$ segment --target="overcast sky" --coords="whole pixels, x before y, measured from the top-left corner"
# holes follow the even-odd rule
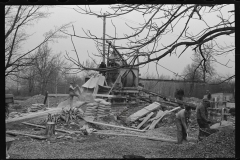
[[[43,34],[51,29],[54,29],[54,26],[59,26],[70,22],[74,22],[73,25],[74,25],[76,34],[82,36],[86,36],[82,30],[90,30],[92,34],[101,37],[103,33],[103,20],[95,16],[83,15],[79,13],[71,8],[78,8],[75,6],[68,6],[64,5],[62,6],[57,6],[49,10],[52,14],[47,18],[39,20],[36,24],[27,28],[28,33],[35,33],[31,37],[25,44],[23,47],[24,50],[29,50],[33,48],[43,40]],[[134,27],[139,23],[144,22],[144,18],[140,15],[142,14],[133,13],[121,16],[118,18],[106,18],[106,34],[110,35],[114,37],[115,31],[111,21],[113,22],[117,29],[117,37],[123,37],[123,34],[130,34],[131,30],[124,24],[126,23]],[[184,67],[188,64],[192,63],[191,57],[193,53],[192,49],[187,49],[184,54],[178,58],[178,55],[167,56],[160,60],[159,64],[178,74],[182,74]],[[92,40],[73,38],[81,61],[85,61],[88,57],[88,52],[92,58],[93,57],[92,53],[97,54],[98,52]],[[233,62],[229,62],[229,66],[232,66],[232,68],[227,68],[216,63],[214,64],[215,68],[220,75],[224,75],[228,74],[231,75],[235,74],[235,52],[231,52],[233,53],[218,58],[218,61],[224,64],[228,63],[228,58]],[[68,38],[64,39],[59,39],[57,43],[52,43],[49,45],[52,49],[54,53],[62,52],[64,56],[65,51],[69,52],[72,57],[76,57],[75,56],[73,51],[72,53],[73,47],[69,36]],[[185,24],[179,24],[179,30],[175,28],[174,32],[167,35],[163,39],[160,43],[164,44],[168,44],[174,40],[181,30],[181,25]],[[189,31],[193,33],[200,31],[203,26],[202,22],[193,19],[190,26]],[[156,67],[153,63],[148,66],[150,67],[146,66],[140,69],[141,75],[152,74],[156,74]],[[235,44],[234,38],[230,38],[226,39],[226,36],[223,36],[217,39],[219,43],[231,43]],[[158,65],[159,74],[168,75],[173,78],[175,78],[173,73],[165,69]],[[217,16],[213,14],[212,16],[204,17],[206,21],[210,24],[215,24],[217,20]],[[102,7],[104,11],[108,7],[99,5],[92,5],[91,7],[93,11],[100,11]],[[223,11],[223,15],[227,17],[229,11],[234,9],[234,5],[230,6]],[[124,41],[120,41],[115,44],[121,46],[121,45],[125,46]],[[94,57],[100,64],[101,58]],[[73,33],[71,27],[68,31],[69,33]],[[179,53],[181,53],[181,47],[179,49]]]

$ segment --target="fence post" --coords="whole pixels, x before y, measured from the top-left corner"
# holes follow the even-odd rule
[[[45,96],[44,103],[45,105],[48,98],[48,91],[46,91]]]

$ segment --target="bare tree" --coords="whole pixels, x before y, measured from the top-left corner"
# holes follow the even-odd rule
[[[61,55],[57,54],[54,54],[54,56],[50,56],[53,54],[51,50],[48,46],[48,43],[45,43],[43,46],[39,47],[39,48],[36,53],[36,57],[34,61],[35,64],[34,67],[36,69],[37,75],[37,80],[39,88],[39,89],[43,95],[44,94],[46,90],[46,88],[50,80],[51,80],[55,81],[55,79],[56,78],[52,79],[53,75],[57,75],[53,73],[56,73],[59,68],[59,66],[57,66],[58,57]]]
[[[202,77],[200,71],[198,70],[196,70],[196,64],[191,63],[193,64],[189,64],[184,68],[183,73],[184,76],[185,74],[185,80],[194,81],[202,81]]]
[[[132,31],[132,34],[124,34],[124,36],[108,35],[106,39],[108,41],[124,42],[123,46],[115,46],[117,49],[122,51],[121,55],[127,59],[133,59],[136,55],[142,57],[142,61],[134,66],[141,66],[154,61],[158,65],[159,60],[169,55],[175,54],[180,57],[186,50],[190,48],[194,51],[198,49],[201,55],[203,51],[203,45],[206,43],[213,43],[214,49],[219,52],[215,56],[227,54],[235,50],[235,46],[228,43],[224,46],[219,45],[217,39],[223,36],[232,37],[233,40],[235,30],[234,12],[228,12],[226,16],[221,13],[230,5],[226,4],[184,4],[168,5],[162,4],[146,5],[134,4],[136,5],[122,4],[118,4],[116,5],[110,5],[109,10],[105,14],[106,18],[112,18],[128,14],[132,12],[142,14],[143,18],[146,21],[137,27],[133,27],[126,23]],[[85,35],[76,35],[73,26],[73,33],[62,31],[67,35],[80,38],[91,39],[98,44],[102,44],[102,38],[98,37],[88,30],[87,31],[83,29]],[[90,6],[82,7],[79,6],[75,11],[83,14],[101,17],[104,14],[99,14],[91,10]],[[175,39],[171,42],[163,45],[165,37],[172,33],[176,28],[181,29]],[[204,26],[198,33],[191,33],[192,25],[195,21],[200,21]],[[210,24],[206,20],[206,16],[215,14],[218,21],[214,24]],[[72,60],[78,69],[83,70],[83,69],[87,70],[92,69],[85,66],[77,60]],[[205,65],[206,65],[204,57],[202,57],[204,60],[202,65],[206,69]],[[217,61],[216,57],[212,58]],[[182,46],[183,50],[179,50]]]
[[[50,30],[49,32],[45,33],[43,41],[35,47],[26,52],[22,51],[21,47],[26,40],[32,35],[28,33],[27,33],[25,29],[25,27],[29,25],[33,25],[36,21],[40,20],[40,19],[48,17],[50,13],[48,11],[49,6],[21,6],[23,5],[15,6],[11,5],[9,6],[5,6],[5,77],[12,75],[14,75],[25,67],[33,64],[33,59],[26,58],[28,57],[26,56],[30,54],[34,51],[39,47],[45,43],[49,41],[52,41],[57,38],[64,37],[56,33],[58,33],[60,29],[64,30],[69,24],[66,24],[54,29],[55,30]]]
[[[210,44],[203,44],[203,48],[201,53],[199,53],[199,49],[198,51],[197,49],[193,55],[192,61],[193,61],[191,65],[187,65],[184,70],[183,73],[185,75],[185,79],[190,80],[201,81],[205,82],[209,82],[212,80],[216,73],[216,71],[214,67],[214,62],[216,62],[215,58],[214,57],[214,50],[212,45]]]
[[[213,46],[207,44],[203,44],[203,46],[202,50],[196,50],[196,52],[192,55],[194,56],[192,60],[193,60],[193,65],[194,65],[196,70],[199,69],[199,73],[200,73],[202,77],[202,81],[205,82],[206,82],[206,78],[209,82],[214,75],[216,71],[215,70],[213,64],[214,58],[213,58],[214,53]]]

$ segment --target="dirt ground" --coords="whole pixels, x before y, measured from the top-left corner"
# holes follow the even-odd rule
[[[94,159],[97,158],[122,158],[123,155],[138,155],[143,156],[146,158],[160,158],[175,157],[172,153],[172,147],[181,147],[178,145],[166,142],[156,141],[135,137],[100,135],[93,134],[84,136],[85,135],[66,136],[62,138],[52,141],[42,140],[38,140],[32,139],[28,137],[18,136],[19,140],[15,141],[10,148],[9,153],[13,159],[44,159],[81,158],[79,159],[86,158]],[[170,129],[164,128],[159,128],[152,131],[148,131],[145,135],[155,136],[160,138],[168,136],[170,137],[175,136],[175,128]],[[14,129],[33,133],[32,129],[28,127],[22,125],[22,127],[18,126],[18,129],[15,124]],[[114,133],[129,133],[129,131],[119,130]],[[109,130],[102,130],[101,132],[109,133]],[[58,136],[65,134],[58,133]],[[136,136],[140,134],[135,132]],[[134,133],[130,130],[131,134]],[[44,130],[41,131],[44,132]]]
[[[187,142],[179,145],[177,144],[159,141],[150,140],[142,138],[136,137],[115,136],[101,135],[95,135],[95,134],[84,136],[77,136],[73,138],[66,137],[52,141],[44,141],[36,140],[26,137],[22,137],[13,144],[9,151],[12,159],[65,159],[74,158],[80,159],[84,158],[88,159],[115,158],[121,158],[125,155],[135,155],[142,156],[146,158],[234,158],[235,154],[235,137],[232,136],[236,133],[233,133],[227,141],[222,144],[220,140],[215,140],[217,144],[213,146],[206,143],[202,143],[196,144]],[[162,131],[169,134],[169,129],[158,128],[154,130],[155,134],[160,136]],[[172,135],[174,131],[172,128]],[[215,147],[215,150],[211,149]]]
[[[180,145],[172,143],[152,140],[136,137],[117,136],[107,135],[100,135],[92,133],[91,135],[73,134],[72,135],[56,132],[56,139],[42,140],[38,140],[22,136],[14,137],[17,139],[12,145],[9,152],[11,159],[68,159],[80,159],[87,158],[85,159],[116,158],[121,158],[125,155],[135,155],[142,156],[146,158],[205,158],[210,157],[214,158],[221,157],[235,157],[235,136],[230,136],[229,144],[227,148],[219,154],[214,151],[202,152],[205,154],[200,154],[196,151],[203,149],[205,144],[198,143],[186,142]],[[170,114],[169,118],[163,119],[162,125],[158,125],[156,129],[142,133],[105,127],[98,127],[102,133],[119,133],[148,136],[152,137],[176,139],[176,127],[171,119],[175,116]],[[120,120],[117,122],[121,123],[123,119],[146,106],[118,106],[112,106],[112,112],[117,115]],[[36,130],[35,128],[21,124],[13,124],[7,126],[7,130],[14,130],[39,135],[43,135],[45,131],[44,129],[40,129]],[[86,123],[82,120],[68,126],[57,126],[57,128],[73,130],[78,130]],[[189,136],[193,138],[197,138],[198,132],[197,128],[192,128]],[[45,123],[43,119],[31,120],[30,123],[41,124]],[[25,106],[30,104],[30,99],[25,104]],[[53,105],[59,103],[56,99]],[[94,127],[94,125],[89,125],[90,127]],[[220,144],[219,140],[215,142]],[[227,144],[225,141],[223,144]],[[212,157],[213,154],[216,157]]]

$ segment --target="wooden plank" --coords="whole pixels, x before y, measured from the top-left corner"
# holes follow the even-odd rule
[[[164,111],[164,112],[160,110],[158,113],[158,115],[154,118],[152,123],[151,124],[149,128],[149,130],[154,129],[156,125],[159,121],[159,119],[168,111]]]
[[[149,124],[142,130],[147,130],[149,128],[151,124]]]
[[[137,127],[137,129],[141,129],[140,128],[145,122],[148,122],[146,121],[150,119],[149,118],[155,113],[151,112],[152,113],[148,114],[147,118],[146,116],[145,118]]]
[[[164,112],[161,110],[159,110],[157,114],[154,118],[151,119],[153,120],[155,120],[159,119]]]
[[[116,80],[108,93],[109,95],[111,92],[118,80],[121,76],[120,74],[119,74]]]
[[[6,136],[6,142],[11,142],[15,140],[15,138],[10,137]]]
[[[157,102],[155,102],[146,107],[136,112],[128,117],[127,120],[133,122],[144,116],[149,113],[159,108],[160,108],[160,104]]]
[[[6,131],[7,134],[16,135],[21,135],[30,137],[42,140],[48,139],[46,138],[48,137],[35,135],[22,133],[11,131]]]
[[[176,107],[178,108],[175,108],[169,111],[164,111],[158,119],[154,120],[149,128],[150,129],[154,129],[157,123],[166,115],[170,113],[179,109],[181,109],[181,107]]]
[[[226,107],[229,108],[235,108],[235,103],[226,103]]]
[[[147,116],[137,119],[140,121],[143,121]]]
[[[119,126],[108,124],[103,123],[99,122],[95,122],[89,119],[84,118],[84,120],[90,123],[100,125],[111,127],[124,129],[129,130],[141,132],[146,132],[144,130],[140,130],[126,127]]]
[[[42,128],[46,129],[46,127],[44,126],[33,124],[25,122],[22,122],[22,124],[23,124],[36,127]],[[70,133],[69,134],[73,133],[73,132],[65,130],[59,129],[55,129],[55,131],[66,133]]]
[[[170,139],[160,138],[155,137],[141,136],[137,135],[125,134],[109,133],[104,133],[96,132],[92,132],[95,134],[111,135],[120,136],[125,136],[136,137],[152,140],[154,140],[166,142],[177,143],[177,140]]]
[[[25,121],[32,120],[30,119],[42,118],[48,115],[49,114],[54,114],[61,113],[62,109],[63,108],[52,108],[54,109],[50,109],[46,111],[41,112],[31,113],[27,115],[22,117],[18,117],[10,119],[8,119],[4,122],[6,122],[6,124],[15,123],[19,123]]]
[[[99,94],[93,94],[93,96],[100,97],[112,98],[117,97],[115,95],[111,95]]]
[[[70,95],[68,94],[48,94],[49,97],[68,97]]]

